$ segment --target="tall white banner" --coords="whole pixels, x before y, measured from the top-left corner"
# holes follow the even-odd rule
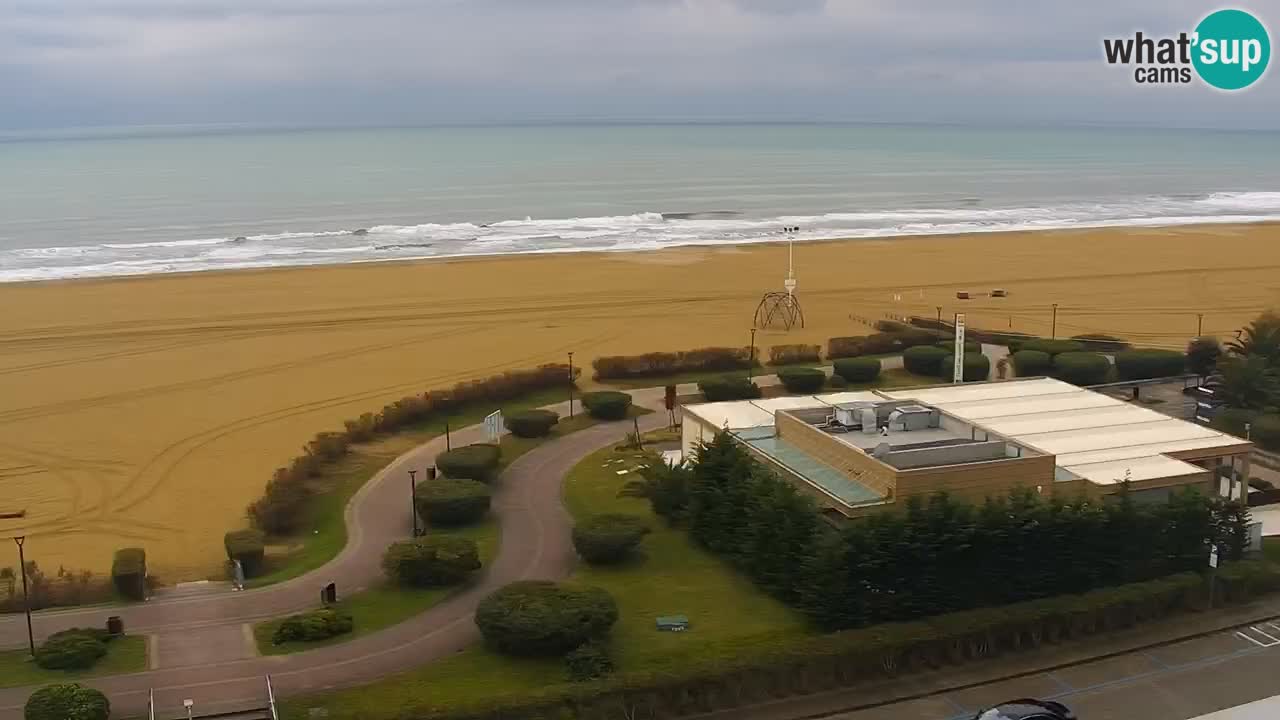
[[[504,420],[500,410],[485,417],[484,422],[484,426],[487,438],[491,442],[498,442],[505,431]]]
[[[959,312],[955,317],[954,357],[953,374],[953,383],[959,383],[963,382],[964,359],[965,335],[965,315]]]

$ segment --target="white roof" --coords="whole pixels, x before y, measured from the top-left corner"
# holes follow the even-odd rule
[[[774,425],[773,413],[754,405],[751,401],[724,401],[720,402],[684,406],[684,411],[694,415],[715,428],[738,429]]]
[[[1203,468],[1169,457],[1165,453],[1235,445],[1246,441],[1193,423],[1182,421],[1130,403],[1053,379],[1037,379],[883,392],[883,396],[895,399],[915,399],[940,408],[950,414],[1035,449],[1057,456],[1055,464],[1095,483],[1108,484],[1122,480],[1127,470],[1132,481],[1205,472]]]
[[[770,413],[771,418],[768,424],[773,425],[772,414],[778,410],[820,407],[821,403],[813,396],[783,396],[774,398],[751,400],[751,404]]]
[[[814,398],[822,403],[833,405],[837,405],[854,402],[881,402],[884,400],[883,396],[871,391],[847,391],[843,392],[823,394],[814,396]]]

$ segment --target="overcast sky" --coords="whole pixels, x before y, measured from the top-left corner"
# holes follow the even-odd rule
[[[923,121],[972,123],[1107,124],[1280,129],[1280,80],[1275,67],[1251,90],[1228,95],[1197,86],[1144,87],[1133,84],[1131,71],[1104,64],[1101,38],[1188,30],[1219,3],[1184,0],[0,0],[0,127],[12,128],[193,123],[310,124],[404,124],[533,122],[574,119]],[[1255,1],[1248,8],[1268,23],[1275,41],[1280,0]]]

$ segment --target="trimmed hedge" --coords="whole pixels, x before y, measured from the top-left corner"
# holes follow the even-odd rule
[[[113,582],[118,593],[123,597],[130,600],[139,601],[145,600],[146,594],[146,554],[144,548],[125,548],[116,551],[113,560],[111,573]]]
[[[483,599],[476,610],[475,621],[487,643],[499,652],[521,656],[556,656],[565,654],[589,641],[603,637],[618,619],[617,605],[611,595],[603,589],[559,584],[547,581],[520,581],[506,585]]]
[[[762,396],[760,388],[752,381],[744,377],[729,376],[716,378],[707,378],[698,382],[698,388],[708,402],[756,399]]]
[[[942,375],[943,360],[951,354],[947,351],[934,345],[924,345],[910,348],[904,351],[902,356],[904,368],[913,374],[934,377]]]
[[[963,360],[962,378],[964,382],[986,381],[990,375],[990,359],[983,353],[966,353]],[[952,377],[954,368],[954,355],[949,353],[942,359],[939,376],[946,377]]]
[[[1088,349],[1096,352],[1113,353],[1131,349],[1130,343],[1118,337],[1098,333],[1075,335],[1069,339],[1082,343]]]
[[[827,376],[823,370],[815,368],[784,368],[777,371],[777,376],[788,392],[799,394],[805,394],[817,392],[823,388],[827,381]],[[844,360],[840,362],[848,362]]]
[[[964,344],[964,353],[981,353],[981,343],[966,340]],[[954,339],[948,340],[944,340],[936,343],[936,346],[953,354],[954,354]]]
[[[553,411],[542,409],[533,409],[512,413],[508,415],[504,414],[504,425],[513,435],[523,438],[537,438],[547,436],[559,420],[559,414]]]
[[[44,669],[67,670],[82,670],[90,668],[107,653],[107,646],[103,641],[89,633],[72,631],[58,634],[47,639],[36,650],[34,659],[37,665]]]
[[[1120,352],[1115,355],[1115,364],[1118,376],[1124,380],[1140,380],[1179,375],[1186,373],[1187,358],[1184,353],[1172,350],[1154,349],[1140,349]]]
[[[672,352],[657,352],[631,356],[608,356],[595,359],[593,365],[596,380],[622,379],[669,375],[686,372],[726,371],[746,368],[757,363],[752,356],[750,347],[706,347],[691,350]]]
[[[107,720],[110,715],[110,703],[101,691],[74,683],[46,685],[33,692],[26,701],[23,713],[24,720]]]
[[[1021,350],[1010,355],[1017,377],[1045,376],[1052,374],[1053,360],[1051,356],[1043,351],[1033,350]]]
[[[496,695],[466,706],[405,708],[400,717],[439,720],[540,720],[551,717],[603,720],[618,716],[619,708],[642,708],[646,717],[678,717],[744,707],[785,697],[840,689],[914,672],[962,664],[1119,630],[1188,610],[1200,610],[1206,606],[1206,581],[1197,573],[1183,573],[1151,581],[1022,603],[942,615],[919,621],[887,624],[793,640],[762,640],[736,648],[732,655],[716,655],[684,664],[679,671],[630,672],[587,685],[564,685],[529,695]],[[1266,562],[1231,562],[1217,572],[1224,602],[1238,602],[1280,586],[1280,571]]]
[[[274,631],[271,642],[276,646],[289,642],[315,642],[351,632],[355,626],[351,615],[326,608],[321,608],[286,617]]]
[[[473,571],[480,569],[481,564],[476,543],[471,539],[442,535],[428,535],[423,537],[391,544],[384,553],[382,567],[388,579],[401,585],[416,587],[435,587],[457,584],[468,578]]]
[[[488,483],[494,479],[501,459],[499,446],[487,443],[479,443],[453,449],[437,455],[436,466],[447,478],[476,480]]]
[[[1017,350],[1036,350],[1054,356],[1062,353],[1087,351],[1084,344],[1075,340],[1032,339],[1018,345]]]
[[[305,516],[304,512],[311,493],[311,479],[319,475],[325,466],[344,455],[352,443],[366,442],[380,436],[425,423],[430,420],[482,403],[489,407],[518,398],[533,391],[565,386],[580,374],[580,368],[569,369],[566,364],[545,364],[535,369],[511,371],[480,380],[460,382],[450,388],[433,390],[400,399],[385,406],[378,413],[366,413],[345,422],[342,433],[320,433],[285,467],[277,469],[266,486],[263,496],[246,508],[254,526],[272,535],[287,535],[297,531]]]
[[[571,681],[580,682],[594,680],[613,674],[614,664],[606,649],[599,643],[589,642],[571,651],[565,657],[566,670]]]
[[[903,351],[908,348],[923,345],[932,345],[938,342],[940,334],[936,331],[912,328],[904,330],[891,332],[880,332],[866,336],[837,337],[829,339],[827,357],[831,359],[895,353]]]
[[[628,393],[617,391],[598,391],[584,394],[581,399],[583,405],[591,417],[602,420],[618,420],[625,419],[632,404],[632,398]]]
[[[1063,352],[1053,358],[1053,368],[1055,377],[1069,383],[1084,386],[1101,384],[1107,382],[1111,369],[1111,363],[1104,355],[1090,352]]]
[[[834,362],[833,366],[834,374],[848,382],[855,383],[867,383],[876,380],[880,374],[882,365],[880,360],[875,358],[844,358]]]
[[[265,536],[262,531],[255,529],[246,529],[229,532],[224,535],[224,546],[228,559],[232,561],[239,560],[246,578],[255,576],[260,572],[263,566],[265,550]]]
[[[771,365],[782,365],[805,362],[817,362],[821,360],[821,346],[814,344],[784,344],[770,347],[770,358],[768,362]]]
[[[444,526],[455,526],[471,524],[481,519],[489,511],[491,503],[491,492],[486,484],[475,480],[443,478],[419,485],[416,492],[416,511],[429,525]]]
[[[1267,450],[1280,452],[1280,415],[1274,414],[1258,415],[1252,422],[1250,438],[1255,444]]]
[[[602,514],[589,517],[577,523],[572,532],[572,541],[577,552],[582,559],[591,564],[607,564],[618,563],[629,558],[650,529],[644,520],[638,516],[622,514]]]

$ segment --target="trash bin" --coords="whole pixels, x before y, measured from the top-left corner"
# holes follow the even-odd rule
[[[118,616],[111,616],[107,618],[106,629],[109,634],[113,636],[118,636],[123,635],[124,631],[123,620]]]
[[[322,604],[329,605],[336,603],[337,599],[336,590],[336,583],[330,582],[322,588],[321,596]]]
[[[434,481],[437,476],[437,468],[433,466],[426,469],[426,481]]]

